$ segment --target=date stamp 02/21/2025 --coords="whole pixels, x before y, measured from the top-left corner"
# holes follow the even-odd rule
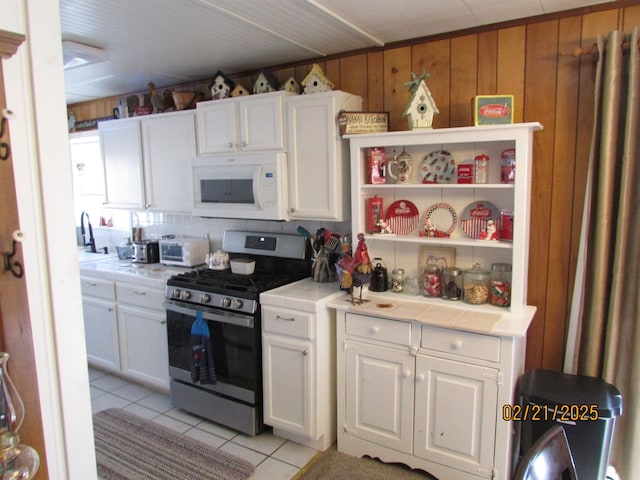
[[[502,417],[504,421],[553,421],[566,422],[595,421],[599,419],[598,405],[592,404],[566,404],[546,405],[530,404],[528,403],[524,405],[514,404],[504,404],[502,410]]]

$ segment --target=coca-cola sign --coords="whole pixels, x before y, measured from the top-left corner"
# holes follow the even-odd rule
[[[513,123],[513,95],[479,95],[474,98],[474,125],[486,125],[509,124]]]
[[[509,116],[511,112],[510,106],[506,105],[492,104],[481,106],[479,111],[482,116],[489,118],[505,118]]]

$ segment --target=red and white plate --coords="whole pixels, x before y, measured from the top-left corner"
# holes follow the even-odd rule
[[[442,203],[437,203],[431,206],[425,211],[424,218],[424,222],[425,226],[432,226],[438,231],[444,232],[449,235],[455,230],[457,223],[457,213],[450,204],[440,202]]]
[[[464,209],[461,215],[460,221],[462,229],[469,237],[476,239],[497,240],[497,227],[499,216],[499,209],[492,203],[485,201],[477,201],[470,204]]]
[[[386,217],[386,221],[392,233],[399,235],[411,235],[417,228],[419,221],[419,213],[417,207],[411,202],[407,200],[398,200],[390,205],[387,210]]]

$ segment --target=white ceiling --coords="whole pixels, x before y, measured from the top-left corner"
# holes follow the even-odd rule
[[[100,63],[65,70],[67,104],[146,90],[148,82],[152,81],[160,88],[187,82],[210,79],[218,70],[231,74],[316,58],[334,54],[483,25],[555,12],[606,2],[611,0],[255,0],[60,0],[62,39],[76,41],[106,50],[107,60]]]

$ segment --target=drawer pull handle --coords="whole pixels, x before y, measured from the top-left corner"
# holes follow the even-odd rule
[[[115,310],[111,307],[110,307],[108,308],[107,309],[108,312],[112,312]]]
[[[146,292],[137,291],[133,291],[133,292],[135,295],[144,296],[146,295]]]
[[[93,282],[86,282],[86,285],[92,287],[96,287],[97,285],[97,283]]]
[[[276,319],[287,321],[291,321],[291,322],[295,321],[295,317],[283,317],[277,314]]]
[[[380,329],[378,326],[373,326],[373,328],[372,326],[370,330],[371,332],[371,333],[375,334],[379,333]]]
[[[451,346],[453,350],[459,350],[461,347],[462,349],[462,344],[461,340],[456,340],[452,342]]]

